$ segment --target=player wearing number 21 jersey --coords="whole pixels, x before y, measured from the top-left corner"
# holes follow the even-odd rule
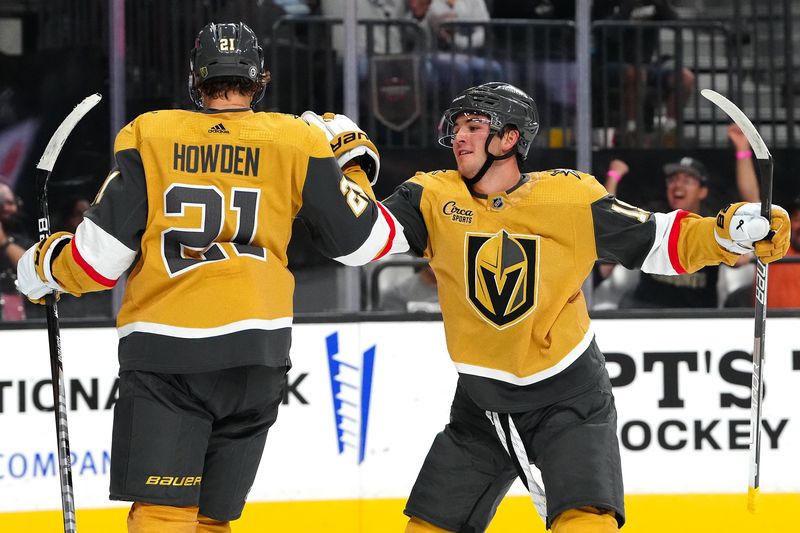
[[[116,169],[105,182],[74,237],[65,234],[55,241],[52,275],[66,292],[80,293],[111,288],[122,274],[133,264],[118,317],[120,368],[169,372],[189,368],[200,371],[250,364],[287,364],[292,318],[293,277],[287,268],[287,249],[294,217],[305,219],[322,251],[344,263],[363,262],[385,253],[390,230],[390,216],[368,197],[370,186],[365,174],[355,165],[344,177],[323,133],[300,118],[282,114],[256,113],[249,109],[219,112],[168,110],[142,114],[120,131],[115,142]]]
[[[132,533],[231,531],[228,523],[240,516],[263,453],[266,438],[283,398],[289,358],[294,280],[287,267],[287,247],[294,218],[304,220],[321,252],[347,265],[362,264],[392,251],[401,230],[389,212],[372,198],[371,184],[380,170],[377,151],[366,135],[347,119],[345,131],[325,131],[297,116],[252,111],[269,79],[257,37],[244,23],[208,24],[200,31],[190,54],[190,93],[199,109],[154,111],[139,116],[118,133],[115,143],[116,169],[108,176],[75,234],[57,233],[28,250],[20,262],[20,290],[35,302],[51,290],[79,294],[111,288],[130,269],[117,322],[119,337],[119,397],[115,406],[111,456],[110,499],[133,501],[127,523]]]

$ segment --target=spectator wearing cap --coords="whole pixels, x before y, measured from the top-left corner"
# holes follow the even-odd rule
[[[662,276],[639,272],[635,286],[621,297],[619,308],[671,308],[718,307],[728,289],[724,283],[720,283],[720,268],[715,266],[684,276]],[[677,161],[666,164],[663,169],[666,179],[665,195],[670,210],[681,210],[702,214],[704,201],[709,195],[709,172],[703,163],[693,157],[684,157]],[[736,150],[736,179],[738,192],[742,201],[759,202],[758,183],[747,140],[737,126],[733,125],[728,129],[728,134]],[[609,164],[605,184],[609,194],[615,194],[619,183],[629,170],[628,164],[620,160],[614,160]],[[598,265],[599,278],[606,279],[613,269],[613,265]],[[745,278],[751,277],[750,273],[744,273]],[[746,263],[750,258],[745,258],[742,263]]]

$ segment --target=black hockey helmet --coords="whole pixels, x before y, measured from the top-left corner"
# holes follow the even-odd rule
[[[198,87],[205,81],[222,77],[240,77],[259,83],[260,87],[254,96],[251,105],[255,105],[264,96],[266,74],[264,64],[264,54],[255,34],[245,23],[208,23],[197,35],[194,48],[190,52],[189,92],[192,100],[198,107],[202,107],[202,100]]]
[[[503,82],[489,82],[467,89],[453,99],[450,106],[444,113],[440,122],[440,144],[447,147],[452,147],[453,139],[453,126],[456,118],[463,113],[477,113],[485,115],[490,118],[490,131],[495,134],[499,133],[507,126],[514,126],[520,133],[520,138],[516,146],[516,152],[525,160],[533,140],[539,130],[538,113],[534,100],[526,93],[513,85]]]

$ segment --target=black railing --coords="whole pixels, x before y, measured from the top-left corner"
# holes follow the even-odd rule
[[[445,104],[466,84],[487,81],[501,75],[530,91],[539,103],[543,128],[539,146],[572,146],[573,99],[570,63],[574,63],[574,21],[503,20],[475,23],[445,23],[440,29],[469,36],[475,30],[483,30],[482,42],[468,38],[461,48],[444,49],[411,19],[359,21],[366,60],[360,67],[362,90],[362,122],[385,147],[429,146],[434,139],[437,118]],[[309,108],[341,110],[342,94],[339,56],[332,45],[342,22],[316,17],[279,19],[280,9],[269,2],[232,2],[224,0],[139,0],[125,3],[128,109],[136,113],[153,107],[190,106],[186,93],[187,52],[199,27],[211,20],[244,20],[258,33],[268,50],[274,83],[262,107],[297,113]],[[695,88],[716,87],[731,96],[757,125],[770,148],[793,147],[797,134],[800,57],[794,51],[800,41],[793,31],[800,18],[800,3],[796,0],[732,0],[728,2],[705,2],[714,12],[693,14],[694,20],[645,23],[595,21],[594,40],[635,27],[627,47],[636,51],[644,33],[655,29],[659,34],[656,57],[672,56],[673,75],[685,68],[695,77]],[[613,146],[615,141],[635,147],[663,144],[664,86],[634,92],[635,112],[627,119],[621,80],[597,65],[616,59],[597,57],[592,98],[598,146]],[[50,0],[28,4],[28,11],[36,13],[36,24],[26,23],[26,42],[35,44],[39,50],[88,47],[106,53],[108,48],[108,2],[101,0]],[[728,145],[723,124],[728,120],[698,97],[695,89],[687,104],[673,117],[678,124],[669,143],[684,147],[718,147]],[[399,67],[402,73],[416,72],[422,88],[386,87],[379,93],[380,80],[372,80],[371,57],[404,55],[417,56],[417,65]],[[409,123],[379,113],[403,89],[416,94]],[[560,80],[562,91],[553,90],[554,79]],[[628,119],[636,123],[626,138]],[[382,50],[380,43],[399,43]],[[681,97],[682,86],[678,83],[674,92]]]

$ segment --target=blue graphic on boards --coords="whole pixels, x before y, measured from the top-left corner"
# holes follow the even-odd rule
[[[375,344],[356,358],[340,353],[338,331],[326,337],[326,345],[338,444],[339,454],[343,454],[348,449],[356,450],[359,464],[363,462],[365,454],[375,353],[376,349]]]

